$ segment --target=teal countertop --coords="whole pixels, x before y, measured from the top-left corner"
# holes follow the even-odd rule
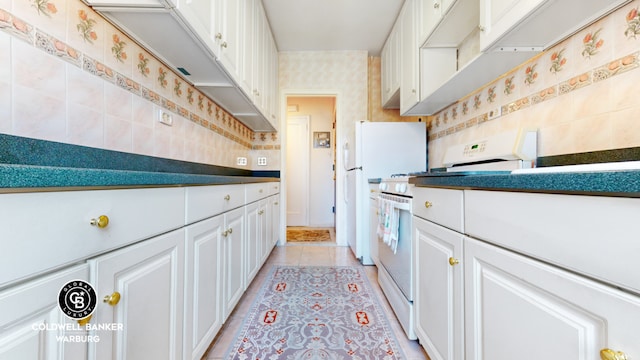
[[[280,178],[247,176],[208,175],[200,174],[155,172],[120,170],[98,169],[20,165],[0,164],[0,192],[18,192],[41,191],[75,190],[114,188],[176,186],[211,185],[251,183],[280,181]]]
[[[250,183],[279,181],[279,171],[255,171],[162,158],[28,138],[4,134],[0,134],[0,193],[17,192],[102,189],[113,188],[209,185]]]
[[[640,171],[602,171],[598,172],[532,174],[499,174],[456,176],[417,176],[410,179],[410,183],[423,187],[435,187],[461,189],[472,189],[506,191],[535,192],[565,194],[595,195],[629,197],[640,197]]]

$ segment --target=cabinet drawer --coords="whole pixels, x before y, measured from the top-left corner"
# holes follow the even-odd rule
[[[6,194],[0,195],[0,239],[2,239],[2,261],[0,261],[0,287],[20,279],[55,268],[165,232],[182,226],[184,221],[184,188],[163,188],[161,189],[134,189]],[[108,224],[103,229],[90,223],[102,215],[108,216]]]
[[[414,215],[441,225],[459,232],[463,232],[464,228],[463,215],[463,190],[418,187],[414,187],[414,196],[413,211]]]
[[[235,185],[194,186],[186,188],[186,225],[244,205],[245,196],[244,191],[245,185],[241,184]]]
[[[247,204],[264,198],[272,194],[272,189],[273,183],[264,182],[266,183],[256,183],[246,184],[246,202]]]
[[[640,199],[591,196],[497,192],[466,190],[465,195],[465,227],[469,235],[491,242],[580,273],[609,282],[640,293],[640,263],[636,259],[640,252],[640,242],[636,239],[639,231],[638,220],[640,213]]]
[[[268,195],[272,195],[280,193],[280,183],[278,182],[271,182],[266,184],[268,184]]]

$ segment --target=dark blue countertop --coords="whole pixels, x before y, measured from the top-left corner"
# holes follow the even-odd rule
[[[549,193],[633,197],[640,197],[640,171],[602,171],[598,172],[563,173],[533,174],[500,174],[453,176],[417,176],[410,179],[410,183],[423,187],[435,187],[461,189],[472,189],[506,191],[536,192]]]
[[[81,190],[111,188],[150,187],[235,184],[280,181],[280,178],[247,176],[205,175],[201,174],[150,172],[140,171],[118,170],[76,168],[0,164],[0,193],[15,192],[73,190]]]

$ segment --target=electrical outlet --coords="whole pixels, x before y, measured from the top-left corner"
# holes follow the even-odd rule
[[[488,120],[491,120],[501,116],[501,107],[497,107],[489,111],[487,115],[488,115]]]
[[[267,164],[267,158],[265,157],[258,157],[257,160],[257,164],[260,166],[266,166]]]
[[[168,126],[172,126],[173,122],[172,114],[162,109],[161,108],[158,112],[159,116],[158,115],[158,120],[159,122]]]
[[[245,157],[237,157],[237,165],[238,165],[242,166],[247,165],[247,158]]]

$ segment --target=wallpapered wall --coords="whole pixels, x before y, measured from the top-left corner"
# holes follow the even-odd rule
[[[0,133],[181,160],[234,167],[238,156],[249,157],[247,169],[270,170],[279,168],[279,141],[277,133],[255,133],[231,116],[102,18],[79,0],[0,0],[0,103]],[[169,127],[157,122],[157,112],[162,108],[173,113],[173,126]],[[267,156],[269,167],[258,167],[255,160],[256,156]]]
[[[445,147],[519,127],[535,127],[539,129],[538,152],[540,156],[566,154],[640,146],[640,120],[637,115],[640,111],[638,96],[640,92],[640,16],[638,12],[640,1],[636,0],[500,77],[432,117],[428,122],[429,138],[429,167],[440,167]],[[492,120],[488,120],[487,112],[500,107],[503,115]]]

